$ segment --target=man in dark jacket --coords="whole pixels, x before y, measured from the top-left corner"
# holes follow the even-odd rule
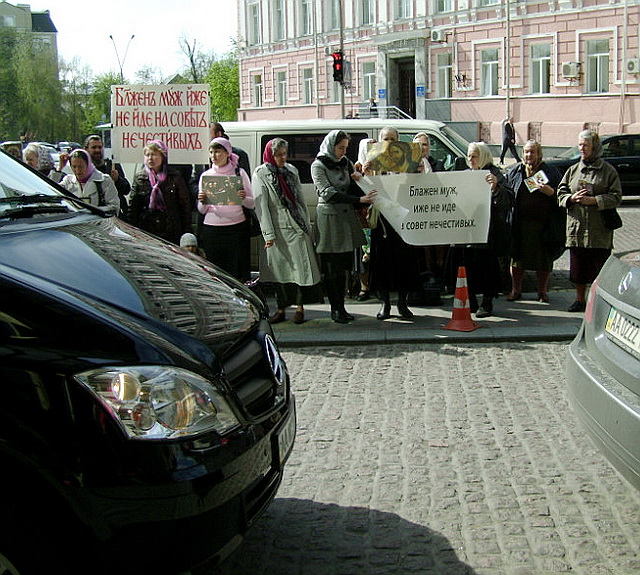
[[[502,130],[502,147],[500,157],[500,165],[504,164],[504,159],[508,149],[519,164],[520,160],[518,155],[515,143],[516,139],[515,129],[512,122],[512,117],[508,117],[503,121]]]

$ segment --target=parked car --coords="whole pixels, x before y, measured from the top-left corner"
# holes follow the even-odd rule
[[[601,139],[603,146],[603,158],[615,167],[619,174],[621,181],[623,195],[632,196],[640,195],[640,134],[604,135]],[[578,162],[580,158],[578,147],[576,146],[555,157],[545,159],[546,164],[556,167],[563,174],[572,165]]]
[[[616,256],[611,255],[591,288],[582,326],[569,348],[566,373],[570,403],[588,432],[610,461],[636,488],[640,490],[640,251],[633,251]]]
[[[62,141],[57,143],[57,148],[59,152],[69,152],[72,150],[83,147],[80,143],[76,142],[64,141]]]
[[[286,365],[281,356],[262,303],[251,291],[208,263],[80,201],[3,151],[0,158],[0,376],[4,394],[0,407],[0,572],[16,575],[94,573],[176,573],[221,560],[233,550],[276,494],[295,436],[295,406]]]

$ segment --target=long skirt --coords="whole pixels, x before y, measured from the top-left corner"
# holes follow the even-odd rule
[[[239,281],[244,282],[250,280],[250,238],[247,221],[228,226],[221,226],[203,225],[201,232],[202,238],[202,246],[209,261],[223,270]]]

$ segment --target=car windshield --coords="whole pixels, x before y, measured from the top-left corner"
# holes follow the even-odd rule
[[[32,208],[36,205],[40,207],[40,213],[50,211],[61,211],[61,207],[67,212],[82,210],[81,204],[75,205],[75,203],[46,180],[29,169],[25,165],[4,153],[0,153],[0,218],[11,217],[20,212],[26,213],[25,211],[28,206]]]
[[[578,146],[575,146],[557,155],[558,158],[567,159],[578,159],[580,156],[579,150]]]

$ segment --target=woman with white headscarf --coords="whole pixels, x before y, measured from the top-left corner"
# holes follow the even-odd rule
[[[355,210],[371,203],[376,192],[371,192],[365,195],[355,183],[360,175],[355,172],[353,164],[346,156],[350,138],[348,134],[341,130],[333,130],[324,138],[318,154],[311,167],[311,172],[318,196],[316,219],[318,238],[316,250],[320,258],[325,287],[331,308],[331,319],[338,323],[346,323],[355,319],[344,307],[345,288],[347,276],[352,267],[354,250],[363,245],[365,238]]]
[[[621,203],[622,195],[620,178],[615,168],[602,159],[602,146],[598,134],[590,130],[584,130],[579,135],[578,145],[581,159],[566,171],[557,189],[558,205],[567,209],[567,245],[570,255],[570,279],[576,284],[576,299],[567,311],[574,312],[583,312],[586,308],[586,286],[593,282],[611,253],[613,246],[613,230],[605,226],[601,211],[616,207]]]

